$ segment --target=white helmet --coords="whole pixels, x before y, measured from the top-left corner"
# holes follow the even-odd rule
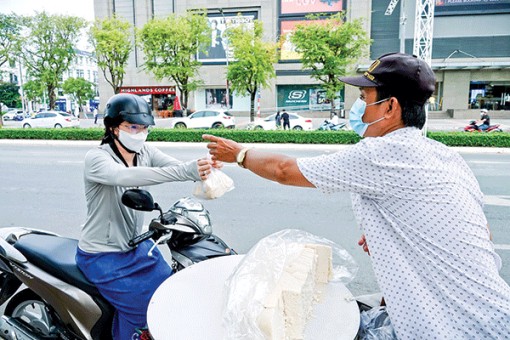
[[[197,228],[201,235],[204,237],[211,235],[212,231],[212,224],[210,218],[209,212],[205,208],[200,202],[190,197],[185,197],[178,200],[169,210],[175,214],[179,215],[184,218],[186,222],[182,221],[178,221],[177,224],[189,222]]]

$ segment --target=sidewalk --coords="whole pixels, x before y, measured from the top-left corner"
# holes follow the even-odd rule
[[[464,127],[469,124],[469,120],[463,119],[453,119],[435,118],[427,120],[426,127],[428,131],[463,131]],[[94,125],[94,119],[80,118],[80,127],[84,128],[95,127],[103,127],[103,123],[102,119],[98,119],[98,124]],[[500,126],[504,132],[510,132],[510,119],[494,119],[490,121],[493,124],[500,124]],[[243,116],[235,117],[236,121],[236,129],[244,129],[250,122],[249,117]],[[172,118],[155,118],[156,126],[162,128],[169,127],[172,120]],[[314,131],[324,122],[325,118],[311,118]],[[22,128],[22,122],[14,121],[8,121],[3,123],[5,127],[15,127]],[[348,119],[340,119],[340,122],[347,122],[348,126]]]
[[[428,131],[463,131],[464,127],[469,124],[469,120],[461,119],[429,119],[427,122],[426,127]],[[236,129],[244,129],[250,122],[249,117],[235,117],[236,121]],[[510,132],[510,119],[498,119],[491,122],[494,124],[500,124],[500,127],[506,132]],[[171,118],[156,118],[156,127],[170,127]],[[326,118],[311,118],[314,130],[318,128],[323,122]],[[348,123],[348,119],[340,119],[339,121]]]

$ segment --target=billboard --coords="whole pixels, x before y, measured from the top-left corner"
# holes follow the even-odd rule
[[[318,111],[331,110],[331,102],[326,97],[326,90],[320,88],[315,85],[280,85],[277,89],[277,104],[279,108],[284,108],[295,111],[304,110]],[[338,97],[335,101],[335,108],[338,109],[343,108],[343,95],[344,89],[337,94]]]
[[[450,15],[469,15],[478,14],[501,13],[510,13],[510,0],[435,0],[435,16]]]
[[[280,0],[280,15],[304,15],[313,13],[317,13],[338,12],[344,10],[343,0]]]
[[[253,23],[257,18],[257,12],[235,12],[237,13],[211,14],[207,16],[210,28],[211,28],[211,43],[207,47],[205,52],[199,52],[197,56],[197,60],[203,63],[227,63],[227,57],[230,61],[233,55],[232,50],[229,46],[227,37],[225,33],[227,29],[244,24],[251,25],[253,28]]]
[[[280,39],[282,42],[280,48],[280,60],[284,61],[293,60],[301,60],[301,53],[296,52],[294,44],[290,40],[293,32],[298,24],[304,25],[313,24],[311,23],[321,22],[321,20],[280,20]]]

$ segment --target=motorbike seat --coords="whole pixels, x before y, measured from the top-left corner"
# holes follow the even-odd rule
[[[94,284],[89,281],[78,268],[75,259],[77,249],[78,241],[74,239],[52,236],[54,235],[34,234],[29,234],[21,237],[13,246],[18,250],[33,264],[59,279],[80,289],[93,296],[101,296]]]

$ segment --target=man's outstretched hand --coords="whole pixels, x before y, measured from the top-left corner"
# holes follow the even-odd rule
[[[207,134],[203,134],[202,138],[208,141],[207,148],[208,148],[213,160],[221,161],[226,162],[236,162],[236,157],[242,148],[242,145],[234,141],[227,139]]]

